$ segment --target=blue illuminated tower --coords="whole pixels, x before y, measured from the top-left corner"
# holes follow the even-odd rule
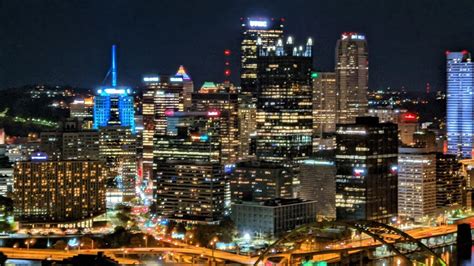
[[[466,51],[460,52],[447,52],[447,135],[448,141],[447,146],[449,154],[453,154],[465,158],[471,158],[472,156],[474,131],[473,127],[474,113],[473,105],[474,99],[473,91],[474,81],[474,69],[470,54]]]
[[[103,86],[98,88],[94,101],[94,121],[93,128],[96,129],[107,126],[115,126],[113,125],[130,127],[133,133],[135,133],[134,110],[134,103],[133,96],[130,95],[131,91],[130,87],[117,86],[117,77],[116,54],[116,46],[112,45],[112,53],[111,68],[106,76],[111,76],[111,86]]]

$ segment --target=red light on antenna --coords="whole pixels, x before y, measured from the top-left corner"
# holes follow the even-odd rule
[[[229,56],[231,53],[232,52],[228,49],[225,49],[224,51],[224,55]]]
[[[464,55],[468,54],[468,51],[466,50],[462,50],[461,54],[462,53]]]
[[[231,75],[231,71],[228,69],[227,68],[224,72],[225,76],[230,76]]]
[[[446,56],[450,54],[451,52],[448,50],[445,51]]]
[[[285,21],[285,18],[283,18],[279,19],[283,22]]]
[[[229,62],[225,62],[225,65],[228,66],[231,64]]]

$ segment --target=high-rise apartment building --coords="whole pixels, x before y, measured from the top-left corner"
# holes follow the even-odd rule
[[[336,51],[336,84],[338,92],[338,101],[337,106],[339,123],[354,123],[356,117],[367,115],[368,107],[367,91],[368,89],[368,57],[367,42],[365,36],[361,34],[352,32],[346,32],[341,35],[341,39],[337,40]]]
[[[14,170],[14,200],[15,220],[20,222],[20,227],[62,227],[67,228],[92,227],[92,218],[105,213],[105,170],[102,162],[96,161],[48,161],[46,154],[33,154],[31,161],[16,162]]]
[[[397,164],[398,148],[397,125],[390,123],[379,123],[377,117],[358,117],[354,124],[338,124],[336,128],[336,139],[337,147],[335,152],[336,174],[336,215],[338,220],[373,220],[387,222],[392,218],[397,216],[397,175],[396,168]]]
[[[254,98],[255,98],[257,91],[257,71],[258,67],[257,42],[264,48],[270,47],[276,45],[278,39],[282,39],[284,30],[284,19],[252,18],[241,18],[242,35],[241,44],[241,85],[242,93],[249,95]]]
[[[474,129],[473,123],[474,119],[474,65],[471,59],[470,53],[466,51],[460,52],[447,52],[447,119],[446,123],[447,131],[447,150],[449,154],[453,154],[465,158],[472,158],[473,147]]]
[[[436,209],[436,156],[435,151],[425,147],[411,147],[403,146],[399,148],[398,163],[398,212],[399,216],[407,220],[419,222],[428,216],[433,215]]]
[[[294,162],[304,160],[312,153],[313,114],[311,77],[312,67],[312,40],[308,39],[307,43],[304,47],[294,45],[290,36],[284,45],[281,38],[274,47],[258,47],[258,71],[257,118],[256,155],[258,159],[277,162]]]
[[[135,133],[134,102],[134,98],[131,94],[131,90],[129,87],[117,86],[117,71],[115,54],[116,56],[116,46],[112,45],[112,65],[110,70],[111,80],[111,86],[107,86],[101,87],[97,90],[97,94],[94,99],[94,119],[93,128],[97,129],[108,126],[119,126],[130,127],[133,133]]]

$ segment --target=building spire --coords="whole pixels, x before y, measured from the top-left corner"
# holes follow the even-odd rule
[[[111,56],[111,83],[112,87],[116,87],[117,85],[117,74],[116,57],[116,44],[112,45]]]
[[[174,75],[177,76],[182,77],[184,81],[185,80],[191,80],[191,78],[187,73],[183,65],[180,65],[176,74]]]

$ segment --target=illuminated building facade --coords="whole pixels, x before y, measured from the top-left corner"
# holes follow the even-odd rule
[[[241,83],[242,93],[255,98],[257,91],[257,72],[258,68],[257,51],[257,41],[264,48],[270,47],[276,45],[278,39],[282,39],[284,30],[284,19],[250,18],[241,18],[242,35],[241,44]]]
[[[116,186],[123,194],[123,200],[127,201],[131,199],[135,196],[135,188],[137,172],[137,151],[136,136],[129,127],[113,126],[107,126],[109,127],[104,127],[99,130],[99,155],[101,160],[104,161],[107,168],[107,179],[113,179]]]
[[[219,131],[221,119],[219,117],[220,113],[217,109],[204,112],[167,112],[168,126],[167,133],[162,135],[155,135],[154,143],[154,180],[155,186],[154,197],[161,215],[169,219],[193,222],[212,223],[217,222],[222,218],[224,211],[225,180],[220,156],[221,152],[221,143]]]
[[[194,91],[194,84],[191,78],[188,74],[183,66],[181,65],[175,75],[175,77],[181,77],[183,80],[183,107],[185,111],[187,111],[191,108],[192,104],[192,94]]]
[[[313,72],[311,77],[313,86],[313,114],[314,136],[323,137],[323,133],[334,133],[336,129],[337,102],[336,75],[332,72]]]
[[[69,106],[70,110],[70,118],[74,118],[81,119],[82,121],[82,128],[87,129],[92,129],[93,123],[93,114],[94,98],[92,97],[89,97],[85,98],[78,98],[73,101]]]
[[[425,217],[434,214],[436,209],[436,155],[433,150],[423,147],[406,147],[404,146],[399,148],[398,163],[398,212],[399,216],[405,219],[419,222]]]
[[[474,129],[473,125],[474,117],[474,98],[473,94],[474,80],[474,67],[470,53],[466,51],[460,52],[447,52],[447,129],[447,150],[449,154],[453,154],[465,158],[472,158]]]
[[[103,164],[98,161],[48,161],[45,155],[37,154],[32,157],[31,161],[17,162],[14,169],[14,208],[15,220],[20,222],[20,227],[62,227],[69,228],[92,227],[92,218],[105,213],[105,170]]]
[[[368,57],[367,42],[365,36],[361,34],[351,32],[342,34],[336,45],[336,81],[338,92],[338,123],[354,123],[356,117],[367,115],[368,107],[367,91],[368,89]]]
[[[379,123],[377,117],[358,117],[355,124],[338,124],[336,128],[336,139],[337,147],[335,153],[336,171],[336,216],[338,220],[373,220],[387,222],[392,218],[397,216],[397,173],[396,169],[397,163],[398,148],[397,125],[390,123]]]
[[[220,125],[221,155],[221,164],[233,164],[238,160],[239,144],[239,132],[238,109],[238,96],[236,88],[231,83],[216,84],[212,82],[205,82],[198,92],[192,94],[192,110],[196,111],[219,110],[220,114],[219,119],[221,120]]]
[[[256,154],[257,158],[268,161],[281,162],[285,161],[292,162],[304,160],[312,153],[313,114],[311,77],[312,65],[312,42],[310,38],[305,46],[295,46],[290,36],[285,46],[280,38],[275,47],[259,47],[258,62],[258,83],[256,139]]]
[[[94,99],[94,118],[93,129],[99,129],[100,127],[113,126],[119,126],[130,127],[133,133],[135,133],[134,106],[134,99],[132,95],[130,95],[132,89],[125,87],[117,86],[117,72],[115,54],[115,44],[112,47],[112,64],[110,72],[111,76],[111,86],[101,87],[97,90],[97,94]]]
[[[237,163],[235,168],[230,177],[231,198],[232,202],[245,201],[264,201],[276,198],[291,198],[293,195],[292,183],[293,179],[292,169],[278,164],[265,162],[255,161],[245,161]]]
[[[165,112],[183,111],[186,108],[190,108],[191,104],[191,96],[193,89],[193,83],[190,77],[186,72],[184,67],[180,66],[175,76],[161,75],[147,75],[143,77],[144,88],[143,89],[142,105],[143,123],[144,128],[143,133],[143,175],[144,179],[149,179],[153,176],[152,172],[153,168],[153,138],[155,134],[161,135],[166,134],[167,122]]]

